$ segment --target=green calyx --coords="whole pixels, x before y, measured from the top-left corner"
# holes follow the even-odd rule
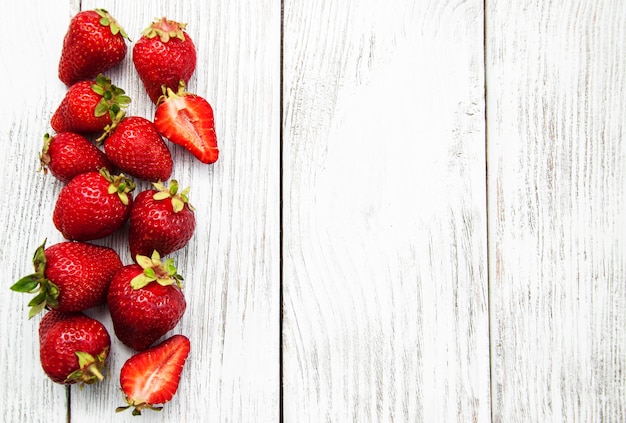
[[[161,406],[155,406],[150,404],[144,403],[140,403],[136,404],[131,401],[127,400],[129,405],[117,407],[115,412],[121,412],[134,406],[132,413],[133,416],[141,416],[141,411],[145,409],[149,409],[155,411],[161,411],[163,407]]]
[[[45,249],[46,239],[36,250],[33,257],[33,263],[35,272],[23,277],[9,288],[16,292],[36,294],[27,305],[30,307],[28,318],[30,319],[47,307],[58,307],[59,288],[45,276],[45,271],[47,263],[45,255]]]
[[[121,34],[123,38],[124,38],[130,41],[130,39],[125,31],[118,23],[109,13],[107,10],[101,8],[93,10],[100,16],[100,21],[99,21],[101,25],[109,27],[113,35]]]
[[[106,139],[108,137],[112,134],[122,121],[125,117],[125,111],[120,109],[113,119],[111,124],[105,126],[103,133],[95,141],[98,145],[102,145]]]
[[[80,383],[82,388],[82,384],[92,384],[104,380],[103,372],[109,349],[105,348],[101,353],[95,356],[83,351],[76,351],[75,354],[77,356],[79,364],[79,368],[68,375],[65,381],[67,383],[76,382]]]
[[[155,249],[151,257],[140,255],[136,255],[136,261],[143,270],[143,272],[136,276],[131,281],[131,287],[134,289],[140,289],[152,282],[155,282],[162,286],[167,286],[176,284],[179,288],[182,288],[183,277],[178,274],[172,258],[162,261],[158,252]]]
[[[101,117],[109,112],[112,122],[121,119],[120,112],[130,104],[131,98],[125,94],[124,90],[112,84],[110,79],[102,74],[99,74],[91,87],[94,92],[102,97],[98,104],[96,106],[94,114],[97,117]]]
[[[125,205],[130,205],[130,199],[128,195],[130,193],[134,190],[136,186],[134,182],[123,174],[115,175],[111,175],[109,171],[105,168],[103,168],[98,172],[109,182],[108,191],[109,194],[117,194],[121,202]]]
[[[37,169],[38,172],[43,171],[46,175],[48,171],[48,166],[51,159],[48,153],[50,143],[53,137],[46,133],[43,138],[43,146],[41,151],[39,154],[40,167]]]
[[[176,92],[164,84],[161,87],[163,93],[158,99],[156,104],[157,106],[168,99],[172,98],[176,98],[185,96],[189,94],[186,90],[186,86],[184,80],[180,79],[178,89]]]
[[[179,193],[178,192],[178,184],[177,180],[171,180],[168,188],[162,182],[153,183],[153,185],[158,192],[153,195],[153,199],[159,201],[170,199],[174,213],[181,212],[186,204],[191,211],[195,210],[189,202],[188,195],[190,191],[189,186]]]
[[[142,31],[142,35],[147,38],[153,38],[158,36],[163,43],[167,43],[170,39],[175,38],[179,39],[181,41],[185,41],[184,29],[186,28],[187,23],[180,23],[172,20],[168,20],[164,17],[160,19],[156,18],[147,28]]]

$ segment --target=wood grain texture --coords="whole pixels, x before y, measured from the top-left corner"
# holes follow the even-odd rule
[[[530,1],[488,1],[487,14],[487,49],[490,268],[493,338],[492,342],[494,422],[625,422],[626,310],[626,232],[624,211],[626,151],[624,144],[626,61],[623,46],[626,35],[626,3],[618,0],[558,2]]]
[[[5,422],[67,422],[66,389],[47,380],[39,364],[38,317],[28,320],[27,304],[31,296],[10,291],[9,287],[21,277],[33,272],[32,255],[47,235],[50,243],[61,239],[54,234],[50,211],[59,187],[50,185],[48,178],[36,172],[39,166],[38,154],[43,144],[43,135],[49,130],[48,121],[57,102],[62,96],[65,88],[59,81],[55,72],[62,37],[70,17],[67,0],[41,2],[36,9],[28,2],[4,2],[3,7],[7,34],[0,46],[0,73],[4,82],[2,95],[4,100],[0,102],[0,138],[3,150],[0,191],[8,206],[0,208],[0,226],[1,230],[0,259],[4,270],[0,296],[0,375],[0,396],[2,404],[1,420]],[[28,16],[29,30],[25,29],[24,16]]]
[[[284,195],[283,358],[284,414],[286,422],[447,421],[488,421],[490,415],[486,235],[482,23],[482,2],[474,1],[343,1],[287,1],[284,10]]]
[[[72,421],[137,421],[130,413],[115,413],[114,408],[124,403],[119,387],[119,369],[132,352],[115,339],[106,307],[91,309],[88,313],[104,322],[114,339],[109,362],[110,376],[104,383],[80,390],[72,386],[69,410],[64,386],[50,384],[38,367],[36,321],[25,323],[27,299],[9,291],[9,283],[33,269],[29,262],[35,247],[48,235],[49,243],[63,240],[51,223],[53,205],[61,185],[53,177],[36,174],[38,151],[50,117],[66,91],[56,74],[61,42],[71,16],[79,10],[100,7],[110,10],[134,41],[153,19],[163,16],[186,23],[198,51],[198,68],[187,88],[205,97],[214,107],[221,157],[213,166],[202,165],[183,149],[169,143],[175,162],[173,177],[184,187],[191,186],[190,200],[196,209],[197,225],[195,235],[185,249],[172,254],[185,281],[187,312],[172,333],[183,333],[191,339],[192,349],[176,398],[159,413],[144,412],[143,420],[156,421],[277,421],[279,414],[279,339],[280,311],[279,298],[280,6],[279,2],[177,1],[130,2],[110,0],[77,2],[66,1],[11,2],[10,22],[21,23],[29,15],[29,38],[12,46],[2,42],[2,57],[19,57],[39,80],[26,84],[22,71],[3,59],[3,76],[21,82],[9,87],[14,102],[11,109],[3,103],[1,134],[8,152],[3,168],[3,194],[17,206],[2,212],[3,243],[2,260],[10,276],[3,291],[2,322],[2,338],[11,340],[1,346],[3,404],[10,403],[6,421],[44,421],[67,420],[68,409]],[[123,64],[108,74],[114,82],[134,98],[127,114],[153,118],[154,110],[133,67],[130,50]],[[95,243],[116,247],[125,263],[131,263],[125,230]],[[150,186],[138,181],[137,192]],[[26,55],[17,51],[29,45]]]

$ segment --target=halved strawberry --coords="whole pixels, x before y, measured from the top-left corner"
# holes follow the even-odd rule
[[[183,335],[175,335],[152,348],[136,354],[125,362],[120,373],[120,384],[128,405],[119,407],[115,410],[119,412],[134,406],[132,415],[140,415],[143,409],[161,410],[163,408],[154,404],[164,404],[172,399],[178,388],[181,374],[190,350],[190,340]]]
[[[186,148],[200,161],[207,164],[216,162],[219,154],[215,129],[213,109],[206,99],[186,91],[184,82],[180,80],[178,92],[174,93],[171,89],[167,88],[165,94],[160,97],[155,114],[154,123],[158,132],[172,142]]]

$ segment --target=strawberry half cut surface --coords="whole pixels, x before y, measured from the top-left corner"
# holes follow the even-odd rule
[[[217,161],[219,154],[215,129],[213,109],[207,100],[197,95],[186,92],[184,81],[180,80],[178,92],[174,93],[170,88],[165,89],[164,95],[160,97],[155,114],[154,123],[158,132],[172,142],[185,148],[203,163],[210,164]]]
[[[164,404],[172,399],[178,388],[182,371],[190,351],[190,340],[183,335],[176,335],[147,350],[135,354],[124,363],[120,373],[120,384],[128,405],[116,408],[117,413],[133,407],[132,415],[141,415],[142,409],[161,410],[163,406],[156,406],[156,404]]]

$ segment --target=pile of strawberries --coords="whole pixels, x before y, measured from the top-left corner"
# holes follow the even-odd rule
[[[43,170],[52,174],[63,184],[53,211],[52,222],[66,240],[48,247],[45,240],[36,250],[33,259],[34,273],[24,276],[10,288],[15,291],[36,294],[29,303],[31,318],[41,312],[45,313],[39,324],[40,357],[43,370],[54,382],[61,384],[91,384],[103,380],[104,369],[111,346],[111,339],[105,325],[84,313],[90,308],[107,304],[116,338],[135,351],[122,367],[119,380],[127,404],[116,411],[132,408],[135,415],[147,408],[158,410],[175,395],[190,348],[190,340],[183,335],[174,335],[156,345],[157,341],[178,325],[186,309],[186,301],[181,289],[182,280],[171,258],[162,258],[185,247],[192,236],[196,225],[194,210],[188,199],[189,189],[180,190],[176,180],[167,181],[172,174],[173,162],[166,139],[185,148],[202,163],[211,164],[217,160],[218,152],[212,108],[204,98],[187,92],[185,88],[196,67],[196,49],[183,24],[163,18],[153,21],[133,47],[133,63],[149,97],[156,107],[154,120],[125,114],[131,99],[104,74],[126,58],[128,37],[125,32],[105,9],[80,11],[72,20],[64,39],[59,65],[59,78],[69,89],[49,122],[56,135],[46,135],[40,159]],[[128,224],[128,243],[133,263],[124,265],[115,249],[88,242],[109,236]],[[133,196],[137,185],[131,177],[151,182],[153,186]]]

